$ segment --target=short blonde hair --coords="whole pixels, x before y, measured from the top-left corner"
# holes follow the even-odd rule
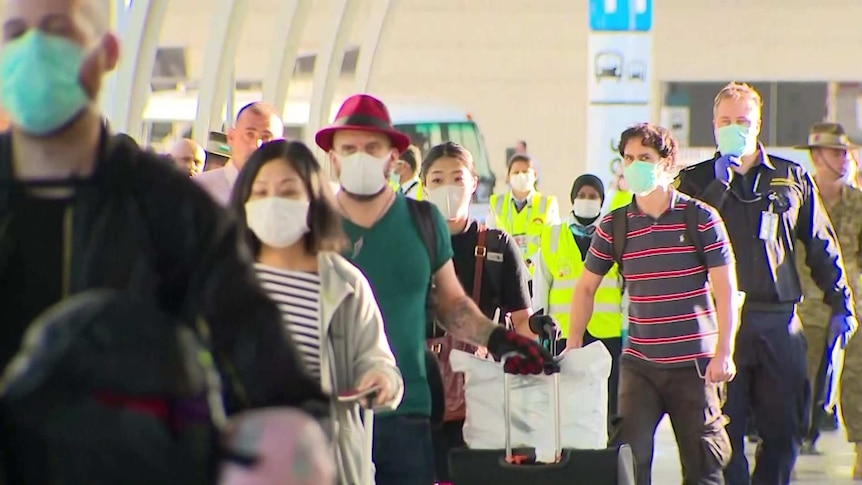
[[[758,107],[758,109],[762,109],[763,102],[760,93],[753,87],[747,83],[730,82],[721,89],[714,98],[714,113],[722,100],[729,99],[739,100],[740,99],[748,98],[754,101]]]

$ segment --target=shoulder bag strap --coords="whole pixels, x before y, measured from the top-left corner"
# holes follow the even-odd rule
[[[480,303],[482,282],[484,270],[484,263],[487,256],[487,245],[486,247],[487,230],[485,226],[481,225],[478,231],[478,238],[474,253],[475,259],[474,281],[473,283],[472,298],[478,306]]]

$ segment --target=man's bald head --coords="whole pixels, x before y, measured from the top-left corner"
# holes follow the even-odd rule
[[[170,157],[173,159],[179,169],[193,177],[203,172],[206,156],[205,150],[193,140],[189,139],[180,139],[174,143],[169,152]]]
[[[231,150],[231,161],[240,170],[252,153],[264,143],[277,139],[283,138],[284,126],[282,121],[273,107],[265,103],[254,102],[245,106],[239,111],[235,125],[227,134],[227,140]]]

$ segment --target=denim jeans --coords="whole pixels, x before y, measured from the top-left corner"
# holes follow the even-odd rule
[[[434,462],[434,451],[431,438],[431,428],[428,416],[410,415],[385,415],[374,418],[373,458],[376,469],[376,485],[433,485],[435,471]]]

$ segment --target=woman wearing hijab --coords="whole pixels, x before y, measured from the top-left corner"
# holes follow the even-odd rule
[[[533,282],[533,311],[543,310],[557,321],[562,332],[562,340],[558,348],[564,349],[568,331],[571,304],[575,288],[584,268],[584,262],[595,230],[599,221],[605,196],[604,185],[599,178],[591,174],[583,174],[575,180],[571,192],[572,211],[567,220],[547,228],[542,235],[540,249],[536,259],[536,271]],[[584,339],[584,346],[598,340],[606,346],[614,359],[609,382],[609,417],[616,413],[617,388],[619,372],[619,359],[622,351],[623,333],[623,309],[622,284],[615,266],[603,281],[596,295],[593,317],[588,324]]]

